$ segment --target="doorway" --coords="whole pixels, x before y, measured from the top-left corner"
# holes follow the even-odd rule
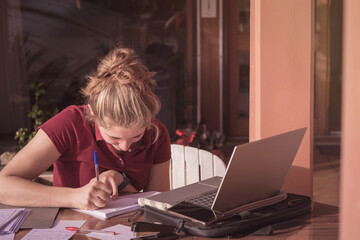
[[[227,34],[225,34],[227,39],[225,40],[226,46],[225,52],[227,56],[225,62],[224,73],[226,73],[224,79],[227,79],[225,90],[226,92],[224,102],[227,107],[224,107],[224,131],[226,136],[230,139],[248,138],[249,134],[249,74],[250,52],[250,0],[232,0],[230,1],[224,1],[225,21],[224,29]]]

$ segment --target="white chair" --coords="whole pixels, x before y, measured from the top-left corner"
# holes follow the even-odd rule
[[[176,144],[171,144],[171,152],[170,175],[170,188],[173,189],[177,188],[193,183],[210,178],[214,176],[219,176],[223,177],[225,173],[226,167],[225,163],[217,156],[208,151],[200,149],[193,147]]]

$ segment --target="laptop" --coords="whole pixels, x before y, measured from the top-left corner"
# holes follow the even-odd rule
[[[295,157],[307,128],[302,128],[277,135],[237,146],[234,149],[223,178],[219,177],[214,177],[150,197],[142,204],[165,210],[171,214],[189,219],[206,225],[235,212],[240,212],[244,210],[249,210],[275,203],[286,198],[286,193],[281,192],[281,188]],[[193,199],[205,195],[214,197],[210,205],[206,207],[194,203]]]

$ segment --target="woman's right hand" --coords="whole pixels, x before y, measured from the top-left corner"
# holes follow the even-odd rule
[[[112,192],[112,190],[110,186],[100,181],[95,180],[97,179],[92,179],[90,182],[82,187],[78,188],[76,192],[76,198],[74,202],[75,207],[81,209],[92,210],[101,208],[106,206],[107,203],[110,199]]]

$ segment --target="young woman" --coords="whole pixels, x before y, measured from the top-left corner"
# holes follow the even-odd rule
[[[0,203],[17,206],[42,206],[67,207],[85,209],[95,209],[105,206],[111,196],[116,197],[119,192],[136,192],[142,190],[147,191],[151,190],[164,191],[169,190],[169,176],[170,144],[168,132],[162,123],[154,117],[160,111],[160,102],[154,93],[155,81],[151,76],[155,75],[147,70],[133,50],[124,48],[116,48],[109,53],[99,64],[96,72],[87,77],[88,81],[87,86],[81,91],[86,100],[86,105],[80,106],[70,106],[49,120],[40,127],[36,135],[10,162],[0,173]],[[54,168],[54,186],[47,186],[31,181],[53,164]],[[94,150],[96,150],[99,168],[99,181],[95,179]]]

